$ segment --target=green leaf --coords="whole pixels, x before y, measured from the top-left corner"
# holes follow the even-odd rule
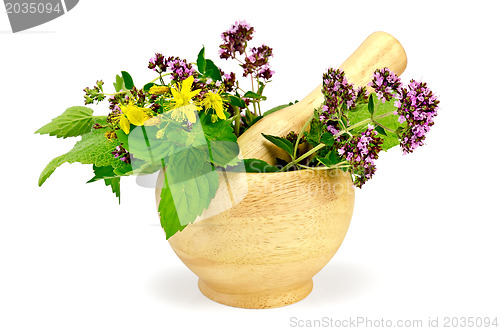
[[[52,119],[52,121],[36,131],[35,133],[43,134],[47,134],[61,138],[73,137],[82,135],[88,133],[91,129],[97,118],[93,116],[93,110],[89,108],[81,106],[76,106],[68,108],[62,115]]]
[[[113,194],[114,192],[116,196],[118,199],[120,204],[120,177],[116,177],[114,178],[105,178],[104,181],[105,185],[111,187]]]
[[[126,87],[126,89],[130,90],[134,87],[134,83],[132,78],[130,74],[129,73],[125,71],[121,71],[125,87]]]
[[[204,45],[200,51],[199,51],[197,59],[197,66],[200,73],[204,74],[205,72],[206,66],[205,53],[205,48]]]
[[[222,78],[221,73],[219,69],[214,63],[212,60],[207,59],[206,62],[206,73],[208,73],[210,71],[209,75],[207,74],[207,75],[215,81],[222,81]]]
[[[42,172],[39,179],[39,186],[41,186],[55,170],[59,166],[66,162],[70,163],[79,162],[83,164],[93,164],[98,167],[112,166],[114,168],[118,168],[124,165],[125,163],[117,158],[114,157],[111,152],[114,151],[119,144],[118,140],[109,141],[104,135],[103,130],[91,130],[91,132],[83,135],[81,140],[76,143],[72,150],[67,153],[53,159]]]
[[[148,83],[144,85],[143,90],[147,93],[150,89],[152,87],[156,84],[153,83]]]
[[[332,150],[324,157],[318,157],[318,161],[319,161],[326,166],[330,167],[342,162],[342,158],[341,157],[336,150]]]
[[[368,111],[372,116],[374,113],[374,105],[373,94],[370,94],[368,102]]]
[[[278,147],[284,150],[291,156],[293,155],[293,144],[289,141],[283,138],[275,136],[269,135],[268,135],[262,133],[263,136],[272,143]]]
[[[246,172],[253,173],[265,173],[278,172],[281,170],[280,169],[262,160],[256,159],[243,159],[244,163]]]
[[[160,222],[166,233],[167,239],[179,231],[185,228],[186,225],[195,221],[198,216],[207,208],[215,195],[219,184],[217,172],[207,162],[200,160],[201,152],[195,148],[192,148],[179,153],[172,157],[165,171],[165,181],[160,195],[161,199],[159,204]]]
[[[249,91],[245,93],[243,97],[248,98],[260,100],[260,99],[265,100],[268,98],[264,96],[263,96],[251,91]]]
[[[399,116],[393,114],[397,109],[394,105],[394,100],[390,100],[383,103],[381,103],[373,113],[373,117],[375,118],[380,115],[387,114],[389,115],[375,120],[392,131],[396,131],[400,129],[400,124],[398,120]],[[351,126],[372,117],[368,109],[368,104],[362,104],[357,107],[357,111],[354,112],[348,111],[349,124]],[[386,151],[395,146],[399,145],[399,142],[397,134],[384,129],[386,136],[380,136],[384,141],[381,147],[385,151]],[[362,126],[353,130],[353,133],[357,133],[366,130],[366,126]],[[377,131],[383,135],[378,129]]]
[[[263,116],[266,116],[271,114],[279,110],[287,107],[291,105],[289,104],[284,104],[286,105],[281,105],[273,108],[265,112],[264,112]]]
[[[116,83],[113,83],[114,87],[116,92],[120,92],[124,87],[124,82],[123,78],[119,75],[116,75]]]
[[[246,107],[246,103],[239,97],[232,95],[228,95],[229,99],[229,101],[230,105],[242,108],[244,108]]]
[[[95,182],[95,181],[107,178],[112,178],[117,177],[116,172],[115,174],[114,169],[112,166],[98,167],[94,165],[93,168],[94,173],[94,177],[88,181],[86,182],[88,183]]]
[[[334,138],[334,135],[329,132],[325,132],[321,137],[321,142],[328,146],[333,146],[336,142],[336,138]]]
[[[317,110],[315,110],[313,116],[314,116],[312,121],[311,122],[309,131],[307,134],[306,138],[307,142],[313,146],[314,147],[320,144],[322,136],[323,130],[321,122],[319,120],[319,115]]]
[[[384,128],[378,125],[375,128],[375,129],[378,133],[382,135],[387,136],[387,134]]]

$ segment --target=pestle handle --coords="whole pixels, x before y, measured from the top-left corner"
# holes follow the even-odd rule
[[[312,115],[315,108],[319,107],[324,101],[322,90],[322,85],[320,85],[301,101],[295,104],[275,112],[265,117],[252,126],[237,139],[243,158],[251,158],[260,159],[272,164],[276,164],[276,157],[287,159],[286,154],[263,137],[261,133],[279,136],[284,136],[291,131],[299,132],[303,126]],[[406,53],[400,43],[390,34],[383,32],[373,32],[340,67],[344,70],[350,83],[355,86],[364,86],[371,81],[374,70],[386,67],[400,76],[404,71],[407,63]]]

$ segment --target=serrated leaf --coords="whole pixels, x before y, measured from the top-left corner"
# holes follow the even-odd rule
[[[172,160],[166,168],[164,184],[160,195],[161,199],[159,204],[160,222],[165,231],[167,239],[179,231],[185,228],[186,225],[195,221],[198,216],[207,208],[215,195],[219,184],[218,175],[207,162],[199,160],[199,151],[193,148],[186,152],[177,154]]]
[[[197,59],[197,66],[200,73],[204,74],[206,69],[205,49],[204,45],[200,51],[199,51]]]
[[[73,137],[82,135],[88,133],[91,129],[97,118],[93,116],[93,110],[89,108],[80,106],[69,107],[63,114],[51,120],[52,121],[36,131],[35,133],[43,134],[47,134],[61,138]]]
[[[113,193],[115,193],[115,194],[118,199],[120,204],[120,177],[116,177],[114,178],[105,178],[104,181],[105,185],[111,187]]]
[[[278,147],[284,150],[291,156],[293,155],[293,144],[289,141],[283,138],[275,136],[269,135],[268,135],[262,133],[263,136],[272,143]]]
[[[112,166],[98,167],[94,165],[93,168],[94,173],[94,177],[88,181],[87,182],[87,183],[91,183],[101,179],[117,177],[116,172],[115,174],[114,169]]]
[[[115,150],[120,143],[118,140],[109,141],[104,135],[104,130],[91,130],[91,132],[83,135],[81,140],[77,142],[73,148],[67,153],[53,159],[42,172],[39,179],[39,186],[41,186],[55,170],[59,166],[66,162],[71,163],[78,162],[84,164],[93,164],[98,167],[112,166],[114,168],[118,168],[124,165],[125,163],[119,159],[114,157],[111,152]]]
[[[134,87],[134,83],[132,78],[130,74],[129,73],[125,71],[121,71],[124,83],[125,88],[129,90],[130,90]]]

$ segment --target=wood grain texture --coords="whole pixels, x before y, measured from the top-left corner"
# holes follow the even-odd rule
[[[252,126],[237,139],[243,158],[254,158],[263,160],[271,164],[276,164],[276,157],[288,159],[287,155],[264,138],[261,133],[279,136],[284,136],[291,131],[299,132],[303,126],[312,115],[315,108],[319,107],[324,101],[321,84],[298,103],[275,112],[265,117]],[[406,54],[400,43],[392,36],[384,32],[375,32],[368,37],[358,48],[340,67],[346,72],[349,82],[357,86],[364,86],[370,81],[374,70],[386,67],[400,75],[404,72],[407,62]]]
[[[260,174],[254,173],[226,173],[226,177],[220,174],[220,187],[208,211],[195,222],[170,238],[169,242],[176,254],[200,278],[199,287],[203,294],[214,301],[231,306],[247,308],[267,308],[283,306],[296,302],[306,297],[312,289],[312,277],[323,268],[338,250],[348,230],[354,207],[354,191],[350,175],[339,170],[302,170],[293,172]],[[163,182],[160,174],[157,186],[157,204]],[[228,206],[228,201],[235,202]]]

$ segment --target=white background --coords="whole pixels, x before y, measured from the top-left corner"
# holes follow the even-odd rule
[[[366,1],[233,2],[229,1],[108,1],[86,0],[62,17],[25,32],[11,34],[6,13],[0,13],[0,120],[2,191],[0,233],[0,330],[182,330],[186,329],[251,330],[289,330],[291,317],[302,319],[367,317],[373,319],[420,319],[454,317],[500,317],[499,254],[500,250],[498,124],[500,120],[498,47],[500,27],[498,2]],[[83,88],[102,78],[109,92],[115,75],[126,69],[138,84],[155,78],[146,67],[149,58],[157,51],[194,60],[203,43],[208,56],[224,67],[226,63],[216,57],[221,33],[237,19],[247,19],[255,28],[255,47],[264,42],[274,48],[273,68],[277,72],[267,91],[267,108],[303,97],[320,83],[325,68],[339,65],[371,33],[380,29],[396,36],[407,51],[408,65],[402,79],[424,79],[441,99],[441,111],[424,147],[405,157],[396,149],[381,155],[375,177],[357,195],[354,216],[345,242],[333,260],[314,278],[314,290],[305,300],[287,307],[265,310],[247,310],[228,307],[210,301],[197,290],[197,279],[174,254],[165,239],[155,211],[154,190],[137,186],[134,177],[122,180],[122,206],[103,183],[84,184],[93,175],[89,165],[65,164],[40,188],[36,186],[39,173],[52,158],[68,151],[76,140],[34,135],[34,131],[72,105],[83,105]],[[106,105],[93,107],[98,115],[106,115]]]

